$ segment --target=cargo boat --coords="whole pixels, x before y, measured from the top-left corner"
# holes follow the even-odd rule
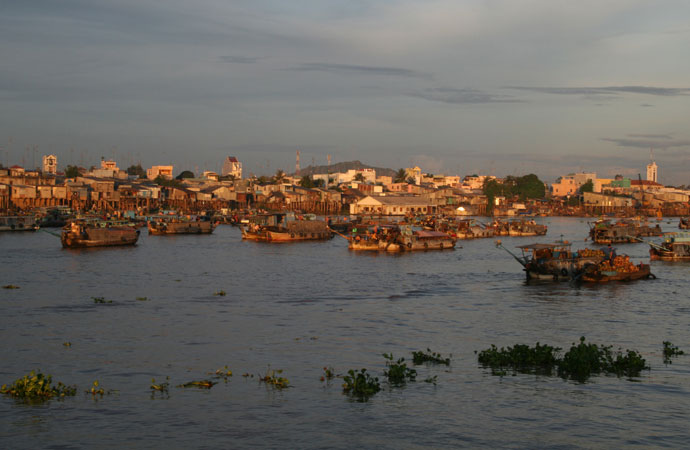
[[[600,220],[591,224],[589,236],[594,243],[601,244],[630,243],[640,242],[640,237],[661,236],[663,233],[659,225],[652,227],[645,222],[634,220],[620,220],[614,223],[609,220]]]
[[[581,279],[583,282],[598,283],[602,283],[616,281],[633,281],[641,279],[656,278],[651,272],[649,264],[639,264],[633,267],[636,269],[631,271],[627,270],[623,271],[619,270],[603,270],[598,266],[588,269],[582,274]]]
[[[39,229],[39,226],[36,222],[36,218],[33,216],[0,216],[0,231],[35,231]]]
[[[349,237],[343,235],[349,242],[348,249],[355,250],[399,252],[454,249],[457,239],[444,232],[424,230],[414,230],[411,225],[389,226],[377,226],[363,230],[363,233],[353,228],[353,235]]]
[[[252,217],[249,222],[241,226],[242,234],[242,238],[246,240],[251,240],[271,242],[288,242],[312,240],[325,240],[333,238],[333,232],[328,228],[326,221],[313,219],[309,220],[301,219],[291,213],[279,213],[275,214],[263,214]],[[310,218],[314,216],[307,216]]]
[[[186,218],[176,217],[159,217],[149,220],[147,224],[149,234],[154,235],[194,234],[210,234],[215,230],[216,226],[209,218],[203,217],[197,217],[195,220]]]
[[[522,265],[528,281],[533,280],[565,281],[577,279],[583,274],[588,267],[597,265],[606,258],[605,251],[589,249],[585,249],[573,252],[571,248],[572,244],[566,240],[553,243],[536,243],[517,247],[522,251],[522,256],[517,256],[501,245],[501,241],[497,241],[496,245],[509,253]]]
[[[94,247],[135,245],[141,232],[130,226],[113,224],[105,222],[87,222],[75,221],[64,227],[60,236],[63,248],[81,248]]]
[[[650,248],[650,260],[675,261],[690,261],[690,232],[680,232],[678,233],[670,233],[666,235],[664,241],[659,245],[649,242]]]

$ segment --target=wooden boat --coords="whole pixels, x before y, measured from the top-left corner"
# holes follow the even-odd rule
[[[519,218],[506,221],[502,221],[497,219],[492,222],[491,226],[494,230],[494,235],[499,236],[528,237],[541,236],[546,234],[548,230],[547,225],[538,224],[532,219]]]
[[[522,251],[522,256],[517,256],[501,245],[501,241],[497,241],[497,247],[502,248],[512,255],[522,266],[528,280],[566,281],[576,279],[583,274],[588,267],[599,264],[606,256],[602,250],[584,249],[574,252],[571,248],[572,244],[566,240],[554,243],[536,243],[517,247]]]
[[[623,271],[619,270],[602,270],[600,265],[591,267],[583,273],[580,279],[584,282],[601,283],[616,281],[632,281],[641,279],[656,278],[651,272],[649,265],[640,263],[636,266],[632,266],[636,269]]]
[[[353,229],[354,233],[352,237],[343,236],[349,240],[348,248],[352,250],[384,251],[391,252],[400,252],[454,249],[456,244],[457,239],[444,232],[424,230],[414,230],[411,225],[406,225],[394,226],[390,225],[380,227],[376,226],[359,233],[357,229]]]
[[[242,224],[242,239],[272,242],[288,242],[312,240],[324,240],[331,239],[333,235],[326,222],[322,220],[307,220],[301,219],[290,213],[279,213],[275,214],[265,214],[252,217],[247,224]]]
[[[681,217],[679,220],[678,228],[681,229],[690,229],[690,218],[688,217]]]
[[[653,227],[649,226],[645,221],[633,220],[620,220],[614,223],[609,220],[600,220],[590,224],[590,231],[589,235],[593,242],[600,244],[629,243],[640,242],[640,237],[659,236],[664,235],[658,223]]]
[[[678,233],[670,233],[666,235],[664,241],[659,245],[649,242],[650,248],[650,260],[675,261],[690,261],[690,232],[680,232]]]
[[[97,222],[75,221],[63,228],[61,235],[61,240],[63,248],[75,248],[134,245],[138,239],[140,231],[130,226],[122,225],[116,225],[105,222]]]
[[[198,217],[195,219],[191,219],[179,217],[158,217],[148,221],[147,225],[149,234],[154,235],[194,234],[210,234],[216,229],[216,224],[207,218],[203,217]]]
[[[39,229],[39,226],[36,222],[36,218],[33,216],[0,216],[0,231],[35,231]]]

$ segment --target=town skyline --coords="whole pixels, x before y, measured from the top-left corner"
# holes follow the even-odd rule
[[[595,171],[602,176],[621,174],[631,178],[643,173],[653,147],[661,184],[688,184],[690,135],[684,122],[690,99],[690,61],[682,57],[690,43],[690,32],[684,19],[690,15],[690,5],[673,0],[661,8],[646,1],[592,2],[563,5],[537,0],[526,3],[463,1],[312,2],[288,4],[270,1],[194,3],[119,2],[104,0],[97,2],[12,2],[0,18],[0,48],[5,56],[0,76],[0,159],[4,164],[28,166],[45,154],[55,154],[61,162],[94,166],[102,156],[126,165],[171,164],[182,170],[219,170],[224,157],[234,155],[243,161],[246,174],[270,175],[279,169],[292,173],[297,149],[302,153],[302,166],[326,164],[327,154],[336,162],[360,160],[372,166],[393,168],[418,166],[431,173],[514,175],[534,173],[549,183],[565,173]]]

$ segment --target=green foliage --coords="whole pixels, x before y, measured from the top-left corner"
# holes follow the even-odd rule
[[[146,170],[140,165],[142,164],[138,164],[136,165],[132,165],[127,168],[126,171],[128,175],[136,175],[140,178],[142,179],[147,177],[147,175]]]
[[[7,285],[2,286],[3,289],[9,289],[13,290],[16,289],[20,289],[20,287],[15,285],[9,284]]]
[[[529,174],[521,177],[507,176],[503,183],[495,179],[486,179],[483,188],[483,192],[487,197],[489,210],[492,209],[494,200],[498,196],[503,196],[509,198],[517,197],[521,200],[532,199],[540,199],[545,197],[545,185],[535,174]]]
[[[219,369],[212,373],[208,373],[214,375],[217,379],[222,379],[227,383],[228,379],[233,375],[232,371],[229,369],[227,365],[226,364],[223,368]]]
[[[627,349],[625,353],[619,351],[612,351],[610,346],[599,346],[585,343],[585,338],[581,336],[579,344],[573,344],[560,362],[558,371],[560,376],[583,382],[593,374],[610,373],[620,376],[625,375],[629,377],[638,376],[641,371],[649,368],[639,353]]]
[[[408,381],[415,381],[417,373],[415,369],[408,368],[406,363],[404,362],[404,358],[400,358],[394,362],[393,355],[384,353],[383,355],[386,360],[386,368],[383,373],[384,376],[388,378],[389,383],[394,386],[399,386],[403,385]]]
[[[394,177],[394,183],[404,183],[407,177],[407,173],[405,169],[401,168],[396,172],[396,173]]]
[[[593,186],[593,181],[590,179],[588,179],[587,182],[582,185],[579,190],[581,192],[579,193],[589,192],[593,192],[594,184]]]
[[[94,303],[99,304],[110,304],[114,302],[111,300],[107,300],[103,297],[92,297]]]
[[[80,174],[78,166],[70,165],[68,165],[65,170],[65,177],[70,178],[75,178],[79,176],[80,176]]]
[[[283,389],[289,387],[289,380],[279,375],[284,371],[280,370],[271,370],[269,365],[266,375],[259,375],[259,381],[278,389]]]
[[[363,174],[362,173],[358,173],[353,177],[353,181],[361,182],[365,182],[365,178]]]
[[[146,298],[145,296],[143,297],[136,297],[136,300],[139,301],[147,301],[149,300],[147,296]]]
[[[676,356],[683,355],[684,351],[680,350],[677,346],[673,345],[670,341],[663,341],[663,351],[664,363],[672,363],[671,358]]]
[[[568,206],[579,206],[580,202],[580,200],[579,196],[576,195],[569,197],[567,202]]]
[[[432,384],[436,387],[437,383],[438,376],[434,375],[435,376],[430,376],[425,379],[424,382]]]
[[[161,175],[159,175],[154,179],[154,183],[155,183],[160,186],[169,187],[182,187],[182,183],[178,180],[176,179],[174,180],[170,180],[166,178]]]
[[[317,180],[313,180],[314,187],[317,188],[321,188],[325,187],[325,181],[322,179],[315,179]]]
[[[299,182],[299,186],[306,188],[313,188],[314,186],[314,182],[313,178],[309,175],[306,175],[302,176]]]
[[[420,365],[425,363],[450,365],[450,358],[443,358],[440,353],[436,353],[427,348],[427,354],[422,351],[412,353],[413,357],[413,363],[416,365]]]
[[[11,386],[3,385],[0,389],[1,394],[31,402],[41,402],[55,397],[59,398],[76,395],[76,386],[67,386],[60,382],[55,386],[52,385],[52,375],[45,375],[40,372],[31,371],[30,374],[16,380]]]
[[[348,371],[348,375],[343,377],[343,393],[362,402],[367,401],[372,396],[381,390],[380,384],[377,377],[372,377],[367,373],[365,367],[358,372],[352,369]]]
[[[98,395],[102,396],[107,393],[106,392],[103,388],[99,386],[99,382],[97,381],[98,380],[94,381],[92,386],[90,390],[84,391],[88,394],[91,394],[94,398]]]
[[[287,176],[283,170],[279,169],[280,170],[277,170],[275,176],[274,174],[273,180],[275,183],[280,184],[286,182],[287,178]]]
[[[410,176],[411,177],[406,178],[405,182],[412,185],[416,184],[416,179],[414,177]]]
[[[160,383],[157,384],[155,378],[152,378],[150,388],[152,392],[152,398],[155,393],[158,392],[162,394],[167,394],[169,389],[169,377],[166,377],[166,382]]]
[[[227,294],[224,290],[220,290],[216,292],[212,295],[219,296],[226,296]]]
[[[333,379],[336,376],[333,367],[328,366],[323,368],[324,374],[321,378],[321,381],[329,381]]]
[[[498,349],[495,345],[491,345],[490,349],[484,350],[479,353],[478,358],[479,363],[484,367],[490,367],[494,375],[505,375],[507,369],[512,369],[514,373],[532,373],[550,375],[554,369],[558,361],[557,354],[560,348],[543,345],[537,342],[533,348],[527,345],[520,344],[510,347]]]
[[[186,170],[184,171],[182,171],[176,178],[176,180],[181,180],[195,177],[195,175],[192,171]]]

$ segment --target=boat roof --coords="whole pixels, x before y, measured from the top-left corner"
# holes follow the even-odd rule
[[[548,249],[552,249],[560,247],[569,247],[573,244],[566,242],[564,243],[535,243],[526,245],[518,246],[516,247],[525,250],[535,250]]]

